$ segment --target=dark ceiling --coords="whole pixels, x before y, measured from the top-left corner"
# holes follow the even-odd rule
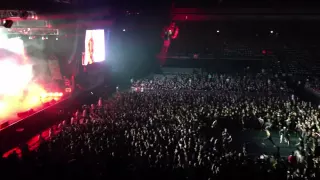
[[[236,7],[292,7],[311,6],[320,5],[320,3],[314,0],[212,0],[208,1],[202,0],[176,0],[174,1],[176,5],[176,6],[187,7],[196,7],[194,6],[201,7],[215,6]]]
[[[168,10],[173,3],[175,7],[192,7],[196,8],[207,7],[214,8],[218,7],[229,8],[274,8],[279,10],[289,8],[314,7],[320,7],[320,1],[312,0],[151,0],[153,1],[147,0],[67,0],[74,4],[57,3],[57,1],[64,1],[62,0],[3,0],[0,5],[0,9],[26,9],[38,11],[51,13],[52,12],[58,13],[63,12],[67,12],[92,9],[99,7],[110,7],[120,9],[140,9],[148,10],[153,9],[158,11],[162,9]]]

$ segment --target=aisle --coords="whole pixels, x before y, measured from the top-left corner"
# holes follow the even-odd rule
[[[264,131],[254,130],[247,130],[240,132],[235,136],[237,141],[242,144],[247,143],[247,150],[249,155],[253,155],[255,156],[260,155],[264,153],[268,155],[272,155],[276,153],[277,151],[277,147],[274,147],[272,143],[269,141],[263,139],[266,137]],[[296,149],[295,145],[299,142],[298,138],[294,134],[291,138],[291,142],[290,146],[284,143],[280,144],[280,138],[277,131],[272,131],[271,133],[273,141],[274,141],[275,145],[279,147],[280,149],[280,154],[282,157],[286,157],[290,155],[292,151]]]

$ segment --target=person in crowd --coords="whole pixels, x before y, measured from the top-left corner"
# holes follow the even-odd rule
[[[265,131],[266,137],[265,136],[264,140],[268,140],[275,148],[276,146],[276,145],[274,141],[273,140],[271,132],[267,129],[263,130]]]
[[[62,178],[118,179],[239,179],[239,177],[247,179],[316,179],[319,175],[320,162],[314,151],[318,144],[319,123],[319,110],[296,97],[292,98],[291,92],[281,80],[267,75],[259,74],[255,76],[239,76],[211,74],[210,78],[201,75],[194,74],[190,75],[159,75],[151,79],[135,81],[132,88],[139,88],[143,83],[144,92],[118,92],[116,97],[108,100],[104,97],[99,98],[96,104],[85,105],[77,110],[71,120],[56,129],[52,129],[51,137],[40,144],[36,151],[23,150],[19,159],[16,153],[0,161],[1,170],[6,174],[14,168],[17,179],[26,173],[32,178],[48,178],[48,173],[52,179]],[[266,134],[266,138],[273,146],[277,145],[272,138],[277,136],[273,131],[283,131],[282,126],[300,136],[300,144],[297,148],[299,152],[294,153],[287,159],[281,158],[278,147],[275,154],[264,153],[252,155],[250,147],[247,143],[238,149],[236,133],[241,130],[262,129]],[[289,137],[283,132],[283,140]]]
[[[283,143],[283,142],[288,144],[289,147],[290,143],[290,138],[289,138],[290,136],[287,128],[284,126],[284,127],[280,129],[279,133],[280,137],[280,144]]]

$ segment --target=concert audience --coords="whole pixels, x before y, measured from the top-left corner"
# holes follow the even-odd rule
[[[285,83],[276,77],[259,74],[255,76],[226,75],[210,74],[205,76],[195,75],[161,75],[151,79],[138,81],[133,83],[134,88],[143,89],[138,92],[128,92],[120,93],[114,98],[108,101],[101,99],[95,105],[85,106],[75,113],[71,121],[61,126],[62,130],[58,135],[51,137],[49,141],[42,142],[37,151],[33,152],[24,149],[20,160],[15,153],[7,159],[2,159],[0,165],[4,173],[15,177],[46,178],[52,179],[63,178],[75,179],[79,178],[100,179],[197,179],[272,179],[316,179],[319,175],[319,159],[316,155],[317,142],[319,135],[319,110],[311,104],[303,101],[291,94]],[[247,129],[257,129],[274,131],[281,130],[282,135],[290,142],[289,133],[296,134],[300,137],[300,144],[288,144],[297,148],[297,152],[291,154],[284,154],[289,158],[284,158],[279,152],[279,147],[275,149],[275,154],[249,154],[246,144],[240,145],[236,143],[234,133]],[[290,131],[283,131],[285,126]]]
[[[139,80],[133,83],[133,88],[148,90],[194,90],[217,91],[244,92],[255,92],[288,93],[289,91],[285,82],[280,80],[277,76],[271,76],[264,73],[260,73],[255,75],[251,75],[247,74],[242,76],[240,75],[215,74],[201,75],[189,74],[167,75],[157,75],[152,79],[147,79]]]

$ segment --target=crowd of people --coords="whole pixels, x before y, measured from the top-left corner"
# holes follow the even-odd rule
[[[71,119],[61,126],[60,133],[51,136],[49,141],[43,141],[37,150],[31,152],[26,148],[22,149],[22,158],[13,153],[6,159],[1,159],[0,164],[1,169],[15,178],[24,177],[58,179],[56,178],[123,179],[237,179],[241,178],[258,179],[316,179],[320,176],[319,172],[320,162],[317,153],[320,126],[319,122],[320,118],[319,108],[294,96],[284,81],[277,77],[262,73],[255,75],[192,74],[166,75],[155,75],[154,78],[136,81],[132,84],[134,91],[118,93],[113,99],[100,98],[96,104],[85,105],[75,113]],[[265,133],[265,138],[260,141],[268,140],[276,147],[272,153],[249,154],[246,143],[239,143],[235,135],[238,131],[257,129]],[[295,150],[290,154],[280,154],[279,143],[283,143]],[[296,134],[299,138],[298,143],[294,143],[293,138]],[[275,142],[274,136],[279,136],[281,142]]]
[[[134,82],[133,87],[142,90],[181,90],[214,91],[242,92],[277,93],[289,93],[290,91],[287,87],[286,82],[281,80],[277,75],[273,76],[265,73],[260,73],[252,75],[248,74],[244,75],[237,74],[235,75],[219,74],[215,74],[211,73],[205,75],[201,74],[180,74],[160,75],[156,75],[149,79],[145,79],[139,80]]]

